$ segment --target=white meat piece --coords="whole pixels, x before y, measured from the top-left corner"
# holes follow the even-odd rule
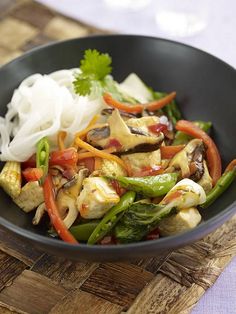
[[[112,207],[119,202],[120,198],[114,190],[108,183],[107,180],[101,177],[89,177],[84,180],[83,185],[83,189],[77,199],[76,204],[81,216],[86,219],[94,219],[103,217],[108,210]]]
[[[194,228],[199,224],[201,220],[201,216],[199,212],[196,208],[192,207],[191,208],[185,209],[180,210],[177,214],[171,216],[163,219],[158,226],[159,231],[162,236],[168,236],[177,234],[182,233]]]

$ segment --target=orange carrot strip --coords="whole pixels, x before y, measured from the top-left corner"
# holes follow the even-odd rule
[[[65,139],[67,135],[67,132],[65,131],[59,131],[57,135],[57,143],[59,150],[64,150],[65,148]]]
[[[100,170],[102,166],[102,159],[99,157],[95,157],[95,171],[98,170]]]
[[[123,103],[120,102],[113,98],[110,94],[106,93],[104,93],[103,96],[103,98],[105,102],[107,105],[125,112],[132,113],[140,113],[144,110],[144,106],[140,104],[130,105]]]
[[[84,151],[83,152],[79,152],[78,155],[78,160],[81,160],[92,157],[96,157],[96,154],[94,152]],[[102,150],[98,150],[101,152],[110,153],[108,154],[115,152],[113,147],[109,148]]]
[[[84,153],[79,153],[78,156],[78,160],[82,160],[88,158],[93,157],[96,155],[94,153],[90,152],[82,152]]]
[[[75,138],[75,143],[78,147],[83,148],[92,153],[94,153],[95,156],[106,159],[115,161],[116,162],[120,165],[127,171],[127,167],[123,160],[118,157],[119,156],[113,155],[111,154],[97,149],[85,142],[78,137]]]
[[[182,145],[177,145],[175,146],[161,146],[160,148],[161,154],[161,158],[164,159],[171,159],[186,146]]]
[[[173,92],[169,94],[162,98],[158,100],[153,101],[146,105],[146,109],[149,111],[154,111],[158,110],[162,108],[171,102],[176,96],[176,92]]]

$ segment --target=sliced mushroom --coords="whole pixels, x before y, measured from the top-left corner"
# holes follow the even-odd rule
[[[203,176],[201,178],[198,182],[198,184],[202,186],[206,193],[208,193],[212,188],[212,179],[209,173],[207,165],[205,159],[203,162],[204,172]]]
[[[198,139],[193,139],[188,143],[184,149],[183,149],[173,157],[169,164],[169,168],[167,169],[181,170],[181,174],[182,178],[187,178],[191,176],[191,171],[190,166],[193,162],[192,167],[194,164],[195,169],[194,174],[193,173],[191,179],[199,180],[202,176],[204,172],[203,163],[203,158],[205,154],[205,148],[203,143],[202,140]]]
[[[109,147],[112,140],[116,140],[118,144],[116,147],[118,152],[126,152],[137,147],[144,145],[152,145],[150,146],[159,145],[163,141],[164,137],[163,133],[160,132],[158,135],[152,133],[148,130],[148,126],[152,124],[158,123],[159,119],[158,117],[144,117],[136,119],[134,118],[124,121],[121,116],[118,110],[114,110],[112,114],[108,120],[109,127],[101,130],[95,129],[90,131],[87,135],[87,139],[90,144],[104,148]]]
[[[33,225],[38,225],[40,222],[43,216],[46,211],[46,207],[44,202],[38,206],[36,210],[35,215],[32,221]]]
[[[199,181],[203,175],[204,173],[204,167],[203,162],[205,154],[205,148],[203,144],[203,143],[197,146],[196,147],[192,155],[192,158],[191,163],[193,163],[195,168],[195,171],[191,174],[190,179],[194,180],[195,181]]]
[[[140,117],[140,114],[135,114],[122,111],[120,111],[120,114],[123,118],[128,119],[133,118]],[[106,108],[102,110],[101,114],[106,116],[110,116],[113,113],[114,109],[112,108]]]
[[[60,215],[62,218],[67,228],[69,228],[73,224],[76,219],[78,215],[78,211],[76,205],[76,199],[80,192],[82,188],[83,181],[86,177],[88,174],[88,170],[86,169],[81,169],[77,175],[72,179],[74,184],[70,185],[64,185],[58,192],[56,199],[56,201]]]

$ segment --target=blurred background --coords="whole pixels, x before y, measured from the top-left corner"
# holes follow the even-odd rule
[[[219,57],[232,65],[236,66],[236,35],[235,37],[236,21],[235,15],[236,9],[236,1],[234,0],[164,0],[59,0],[40,0],[39,2],[46,4],[73,18],[98,28],[115,32],[122,33],[139,34],[169,38],[201,48]]]
[[[235,33],[236,25],[236,0],[230,0],[131,0],[40,0],[36,1],[30,0],[0,0],[0,64],[5,63],[23,52],[35,46],[55,40],[60,40],[100,33],[119,33],[148,35],[171,39],[200,48],[220,58],[236,67],[236,37]]]

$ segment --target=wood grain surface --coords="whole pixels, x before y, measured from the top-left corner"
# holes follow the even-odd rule
[[[139,314],[184,314],[188,314],[204,293],[216,280],[220,274],[236,253],[236,216],[219,229],[202,240],[192,245],[173,252],[161,258],[159,257],[137,261],[130,263],[90,263],[74,262],[48,255],[33,248],[6,231],[0,228],[0,314],[19,313],[42,314],[46,313],[113,314],[124,313]],[[103,32],[86,25],[74,21],[30,0],[0,0],[0,64],[4,64],[27,50],[44,43]]]

